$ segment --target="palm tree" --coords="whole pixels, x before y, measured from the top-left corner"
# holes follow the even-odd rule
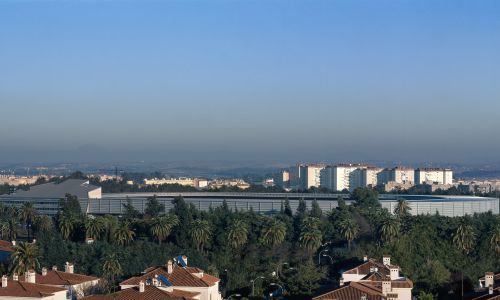
[[[8,228],[9,226],[8,233],[9,238],[12,242],[12,240],[16,240],[18,231],[18,224],[15,218],[10,218],[8,221]]]
[[[46,232],[50,231],[53,227],[52,217],[51,219],[49,216],[44,215],[42,216],[36,216],[34,222],[34,226],[36,231],[39,232]]]
[[[497,225],[492,231],[490,241],[491,246],[497,255],[500,255],[500,225]]]
[[[15,246],[14,247],[14,251],[11,255],[12,260],[11,271],[12,273],[16,273],[22,275],[26,271],[30,269],[35,269],[39,268],[39,263],[38,258],[39,254],[37,244],[31,243],[22,242]]]
[[[95,240],[97,240],[105,229],[105,225],[102,219],[98,217],[88,217],[85,221],[85,229],[87,237],[89,237]]]
[[[135,233],[135,232],[130,229],[130,223],[127,221],[121,223],[119,227],[114,231],[113,236],[114,234],[114,239],[119,245],[124,246],[126,245],[134,239]]]
[[[167,238],[170,234],[173,228],[179,224],[179,220],[177,216],[172,214],[162,215],[163,216],[156,217],[151,220],[151,228],[150,226],[151,233],[154,237],[154,238],[158,240],[159,244]]]
[[[394,209],[394,214],[395,214],[400,218],[408,214],[411,209],[407,200],[403,199],[399,199],[395,208]]]
[[[351,217],[346,217],[339,223],[339,227],[341,235],[348,241],[348,249],[352,248],[351,247],[351,242],[358,236],[359,232],[359,227],[355,220]]]
[[[391,243],[395,237],[397,237],[399,233],[399,225],[400,227],[399,221],[395,218],[391,216],[389,216],[383,220],[380,229],[380,234],[383,240],[389,243]]]
[[[199,251],[202,251],[203,249],[204,244],[210,239],[212,232],[212,230],[209,222],[205,220],[197,219],[192,222],[190,228],[190,232],[191,236],[195,242]]]
[[[261,232],[260,242],[266,246],[270,246],[274,247],[280,244],[284,241],[286,234],[286,225],[281,221],[275,218],[271,218],[266,220],[263,228]]]
[[[238,219],[234,221],[233,221],[227,230],[228,232],[228,242],[231,246],[233,249],[237,249],[241,247],[245,244],[246,244],[248,237],[248,227],[247,223],[243,220],[242,219]]]
[[[476,238],[476,234],[474,229],[473,226],[465,222],[462,222],[457,228],[456,232],[453,236],[453,241],[458,248],[466,254],[469,254],[472,249],[473,249],[475,242]]]
[[[116,276],[122,275],[123,271],[120,262],[116,254],[112,253],[113,254],[110,254],[104,259],[102,267],[103,273],[106,277],[110,278],[111,283],[114,284]]]
[[[75,228],[76,222],[75,217],[74,219],[73,215],[67,214],[63,214],[59,216],[59,228],[62,235],[65,240],[68,240],[72,233]]]
[[[3,239],[7,239],[9,232],[9,223],[6,221],[1,221],[0,224],[0,238]]]
[[[36,209],[34,207],[32,202],[24,202],[20,210],[20,218],[21,222],[27,225],[29,225],[34,219],[37,213]]]
[[[305,248],[311,253],[315,251],[321,246],[322,238],[322,232],[318,229],[313,229],[307,228],[300,232],[299,240],[301,244],[301,246]]]

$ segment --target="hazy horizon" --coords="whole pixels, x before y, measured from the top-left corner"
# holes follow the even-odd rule
[[[475,162],[499,162],[500,60],[500,1],[429,1],[189,1],[0,1],[0,162],[123,161],[257,161],[263,162],[326,161]]]

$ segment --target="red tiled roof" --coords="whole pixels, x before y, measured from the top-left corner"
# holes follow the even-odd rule
[[[10,252],[14,252],[14,249],[12,243],[7,241],[1,240],[0,241],[0,251]]]
[[[361,299],[361,296],[365,295],[367,300],[380,300],[384,299],[380,288],[375,287],[370,285],[365,285],[364,283],[354,282],[349,282],[348,284],[335,289],[331,291],[313,298],[313,300],[319,300],[336,299],[340,300],[349,299]]]
[[[44,285],[10,280],[7,281],[7,287],[0,287],[0,296],[9,297],[21,297],[42,298],[51,296],[57,292],[66,291],[66,289],[62,288]]]
[[[168,279],[172,284],[174,286],[205,287],[212,286],[221,280],[217,278],[208,274],[203,273],[201,269],[189,267],[187,268],[183,268],[175,264],[174,264],[172,273],[168,275],[168,269],[164,266],[154,268],[150,268],[146,269],[146,274],[139,276],[132,277],[120,283],[120,285],[138,285],[141,280],[146,281],[155,277],[155,275],[161,275]],[[201,278],[194,274],[197,273],[202,273]]]
[[[377,268],[378,270],[377,272],[381,273],[383,275],[390,275],[390,271],[387,266],[383,265],[383,264],[371,259],[367,261],[356,267],[346,271],[343,273],[350,274],[360,274],[360,275],[372,273],[369,271],[373,268]]]
[[[145,286],[144,292],[139,292],[139,288],[137,287],[122,290],[113,294],[107,295],[94,295],[83,298],[82,300],[190,300],[201,293],[183,291],[174,289],[174,290],[170,292],[153,286]]]
[[[35,274],[35,282],[39,284],[56,285],[74,285],[92,281],[100,279],[99,278],[80,274],[70,273],[59,271],[55,271],[51,270],[47,271],[47,275],[44,276],[40,274]],[[18,280],[23,281],[26,279],[20,276]]]

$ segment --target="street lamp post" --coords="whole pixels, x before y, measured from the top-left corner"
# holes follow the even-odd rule
[[[231,294],[231,295],[224,299],[224,300],[228,300],[233,297],[241,297],[241,294]]]
[[[283,286],[277,283],[270,283],[270,286],[275,286],[279,287],[279,290],[280,288],[282,295],[284,291],[284,290]],[[270,293],[270,297],[272,298],[272,293]]]
[[[333,259],[330,255],[324,254],[322,256],[330,258],[331,263],[333,264]]]
[[[320,255],[324,252],[329,252],[329,250],[327,249],[325,249],[321,251],[318,253],[318,265],[322,264],[321,263],[321,256],[323,255]]]
[[[252,296],[254,296],[255,282],[256,280],[261,279],[265,279],[265,277],[264,276],[260,276],[256,278],[252,280],[251,279],[252,287]]]

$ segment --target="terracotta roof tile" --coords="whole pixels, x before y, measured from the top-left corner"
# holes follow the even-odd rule
[[[191,300],[200,293],[183,291],[174,289],[174,290],[170,292],[153,286],[145,286],[144,292],[139,292],[139,288],[137,287],[122,290],[113,294],[107,295],[94,295],[83,298],[82,300]]]
[[[326,293],[313,298],[313,300],[319,300],[336,299],[340,300],[349,299],[361,299],[361,296],[365,295],[367,300],[382,300],[383,296],[380,289],[375,288],[371,286],[367,286],[361,283],[354,282],[350,282],[346,285],[338,288]]]
[[[66,291],[66,289],[62,288],[44,285],[18,281],[8,280],[7,287],[0,287],[0,296],[9,297],[21,297],[42,298],[51,296],[55,293],[63,291]]]
[[[7,241],[1,240],[0,241],[0,251],[10,252],[14,252],[14,249],[12,243]]]
[[[154,275],[161,275],[168,279],[172,284],[174,286],[205,287],[212,286],[221,280],[217,278],[208,274],[203,273],[203,275],[201,278],[194,274],[204,272],[200,269],[196,268],[183,268],[175,264],[174,265],[172,274],[168,274],[168,269],[164,266],[154,268],[150,268],[146,269],[146,274],[139,276],[132,277],[120,283],[120,285],[138,285],[141,280],[146,282],[148,279],[150,280],[156,276]]]
[[[35,274],[35,282],[40,284],[55,285],[74,285],[92,281],[100,279],[99,278],[80,274],[70,273],[59,271],[55,271],[51,270],[47,271],[47,275],[44,276],[40,274]],[[26,279],[20,276],[18,280],[23,281]]]

